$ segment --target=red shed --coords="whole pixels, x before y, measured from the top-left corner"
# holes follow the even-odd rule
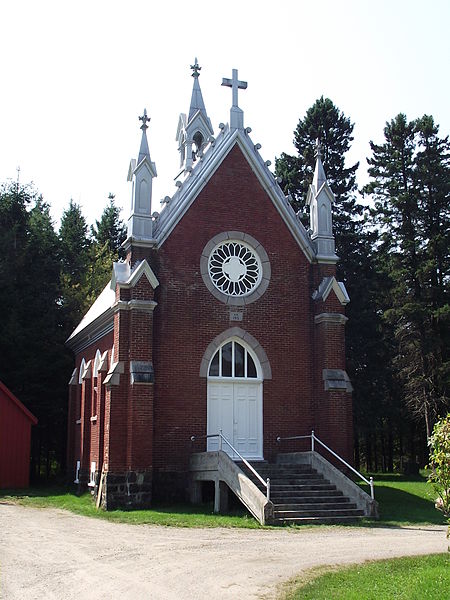
[[[31,425],[37,424],[37,419],[14,395],[0,380],[0,488],[20,488],[27,487],[29,483],[30,445]]]

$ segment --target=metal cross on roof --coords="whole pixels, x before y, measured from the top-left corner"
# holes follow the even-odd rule
[[[195,62],[193,66],[192,64],[190,68],[193,70],[192,77],[197,78],[198,78],[200,74],[199,72],[201,69],[201,68],[198,63],[197,57],[195,57]]]
[[[151,118],[147,116],[147,112],[145,108],[144,107],[144,112],[143,116],[140,116],[139,119],[142,122],[141,128],[144,132],[148,127],[147,123],[150,122]]]
[[[232,73],[232,79],[224,78],[222,80],[222,86],[232,87],[232,107],[238,107],[238,89],[247,89],[247,82],[238,80],[238,70],[233,68]]]

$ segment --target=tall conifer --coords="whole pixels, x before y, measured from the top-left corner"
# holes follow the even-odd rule
[[[449,146],[447,138],[440,139],[432,118],[427,116],[409,123],[404,114],[400,114],[385,125],[385,144],[378,145],[371,142],[372,156],[368,161],[371,181],[365,188],[365,192],[371,195],[375,203],[372,215],[380,233],[379,266],[389,278],[390,286],[383,309],[385,324],[393,331],[395,344],[394,365],[403,400],[412,414],[423,419],[429,437],[434,422],[441,409],[449,405],[445,390],[449,368],[447,349],[449,319],[448,268],[449,182]]]

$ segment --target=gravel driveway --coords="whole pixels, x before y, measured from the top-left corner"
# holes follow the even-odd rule
[[[284,529],[276,530],[188,529],[155,526],[119,524],[78,516],[62,510],[38,509],[0,503],[0,599],[5,600],[82,600],[155,600],[175,598],[179,600],[275,598],[279,584],[304,570],[317,565],[353,563],[371,559],[447,551],[446,527],[431,526],[404,528],[323,528],[292,531]]]

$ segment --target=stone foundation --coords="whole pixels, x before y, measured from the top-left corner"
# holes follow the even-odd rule
[[[119,508],[142,509],[151,507],[153,483],[153,473],[151,469],[144,471],[129,471],[125,473],[114,473],[110,472],[106,473],[103,483],[101,507],[107,510],[113,510]]]

